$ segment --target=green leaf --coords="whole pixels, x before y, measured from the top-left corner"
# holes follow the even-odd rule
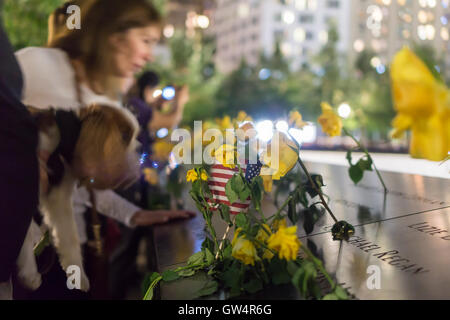
[[[288,272],[286,272],[285,261],[282,261],[276,258],[273,258],[270,262],[268,268],[271,275],[272,281],[272,283],[276,285],[289,283],[291,280],[291,278]]]
[[[366,160],[362,158],[360,159],[356,165],[359,166],[361,170],[366,171],[373,171],[372,166],[373,163],[371,158],[369,156]]]
[[[323,177],[320,175],[316,174],[312,174],[311,177],[312,179],[315,183],[318,188],[322,188],[324,185],[323,181]]]
[[[213,241],[210,238],[206,237],[202,244],[202,250],[207,249],[208,249],[212,252],[214,252],[215,245]]]
[[[325,295],[322,300],[339,300],[339,298],[335,295],[337,294],[331,293],[326,295]]]
[[[312,233],[314,229],[314,227],[318,220],[323,216],[324,212],[324,211],[317,208],[315,205],[311,206],[307,209],[302,211],[304,215],[304,222],[303,226],[305,231],[308,235]]]
[[[232,251],[231,243],[230,245],[228,242],[228,245],[226,245],[223,251],[223,256],[224,258],[228,258],[231,257]],[[227,241],[229,240],[224,240]]]
[[[231,204],[235,203],[236,202],[238,198],[238,194],[233,190],[232,185],[232,179],[230,179],[227,183],[225,188],[225,192],[228,199]]]
[[[293,285],[299,289],[303,295],[306,294],[302,291],[301,283],[303,283],[303,280],[305,276],[305,272],[303,268],[301,267],[297,269],[297,270],[293,276],[291,281]]]
[[[229,226],[232,226],[232,224],[230,216],[230,208],[222,203],[221,202],[219,211],[222,219],[226,222],[227,222]]]
[[[205,248],[205,258],[207,266],[211,265],[214,262],[215,258],[214,256],[209,249]]]
[[[248,220],[247,216],[243,213],[242,212],[237,215],[236,214],[235,223],[238,228],[247,229],[248,221]]]
[[[243,202],[247,200],[251,194],[251,192],[250,188],[246,187],[239,193],[239,199]]]
[[[203,265],[204,257],[205,255],[203,251],[199,251],[190,257],[187,262],[189,266],[190,265]]]
[[[263,289],[263,285],[261,280],[260,279],[256,277],[252,277],[248,282],[243,284],[243,288],[248,292],[252,294],[257,292]]]
[[[288,204],[288,217],[292,224],[295,225],[297,224],[299,217],[299,216],[296,210],[296,203],[295,199],[291,199]]]
[[[246,186],[246,185],[241,176],[242,175],[236,174],[231,179],[231,185],[233,189],[236,193],[239,193],[243,191]]]
[[[217,291],[219,287],[219,285],[217,281],[208,281],[202,289],[198,291],[197,296],[198,294],[198,297],[208,296],[211,295]]]
[[[348,300],[348,296],[346,292],[342,287],[338,286],[337,286],[334,292],[337,297],[341,300]]]
[[[354,165],[349,168],[349,175],[351,179],[354,183],[356,185],[363,177],[363,171],[358,165]]]
[[[189,277],[195,274],[197,270],[195,269],[184,269],[186,270],[182,270],[178,272],[179,276],[184,277]]]
[[[180,277],[177,272],[171,270],[167,270],[162,273],[162,280],[166,282],[169,282],[174,281],[180,278]]]

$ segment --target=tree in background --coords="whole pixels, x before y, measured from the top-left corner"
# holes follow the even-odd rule
[[[3,13],[4,25],[7,33],[13,46],[16,50],[30,46],[42,46],[46,45],[48,32],[47,31],[48,18],[55,8],[64,3],[64,0],[4,0]]]

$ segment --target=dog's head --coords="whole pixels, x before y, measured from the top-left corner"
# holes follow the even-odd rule
[[[139,158],[136,151],[138,144],[136,139],[139,129],[138,123],[133,115],[126,109],[97,104],[80,109],[79,116],[81,123],[81,130],[75,148],[71,165],[75,176],[84,184],[89,185],[93,188],[100,189],[116,188],[120,186],[129,185],[138,179],[139,175]]]

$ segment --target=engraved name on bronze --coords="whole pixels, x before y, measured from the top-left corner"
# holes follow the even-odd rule
[[[402,199],[409,200],[416,200],[421,202],[425,204],[430,204],[449,205],[445,201],[426,198],[418,195],[407,194],[402,192],[393,190],[389,190],[387,195],[401,197]],[[384,194],[384,190],[383,188],[370,186],[360,183],[355,187],[373,191]]]
[[[374,256],[380,260],[389,264],[404,272],[409,272],[415,274],[420,274],[429,272],[431,271],[414,263],[400,255],[398,250],[389,250],[387,251],[380,246],[361,237],[357,236],[353,236],[348,242],[350,244],[356,247],[365,252],[370,253]],[[377,252],[372,252],[376,250],[380,250]]]
[[[436,236],[441,239],[448,241],[450,241],[450,233],[446,230],[435,227],[428,224],[428,222],[420,222],[422,223],[418,223],[410,225],[408,227],[420,232],[427,234],[431,236]]]

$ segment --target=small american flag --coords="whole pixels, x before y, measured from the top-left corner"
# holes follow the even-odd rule
[[[231,214],[238,214],[244,211],[249,207],[250,203],[250,198],[243,202],[239,200],[231,205],[225,192],[225,187],[227,183],[235,174],[239,172],[238,166],[233,169],[227,168],[220,164],[214,164],[211,169],[211,176],[208,182],[209,187],[213,195],[213,199],[208,199],[208,202],[211,203],[213,208],[217,208],[220,203],[221,203],[229,207]],[[241,167],[243,173],[247,172],[246,171],[246,166],[244,163]]]
[[[217,208],[220,203],[224,204],[230,208],[230,214],[238,214],[243,211],[247,210],[250,204],[250,196],[245,202],[238,201],[232,204],[230,203],[228,198],[225,192],[225,187],[228,181],[237,173],[239,173],[238,166],[233,169],[227,168],[220,164],[214,164],[211,169],[211,176],[208,182],[209,187],[213,195],[213,199],[208,199],[208,202],[212,204],[213,208]],[[245,178],[249,181],[260,174],[261,165],[258,161],[258,164],[254,165],[251,164],[247,165],[241,165],[242,172],[245,174]]]

